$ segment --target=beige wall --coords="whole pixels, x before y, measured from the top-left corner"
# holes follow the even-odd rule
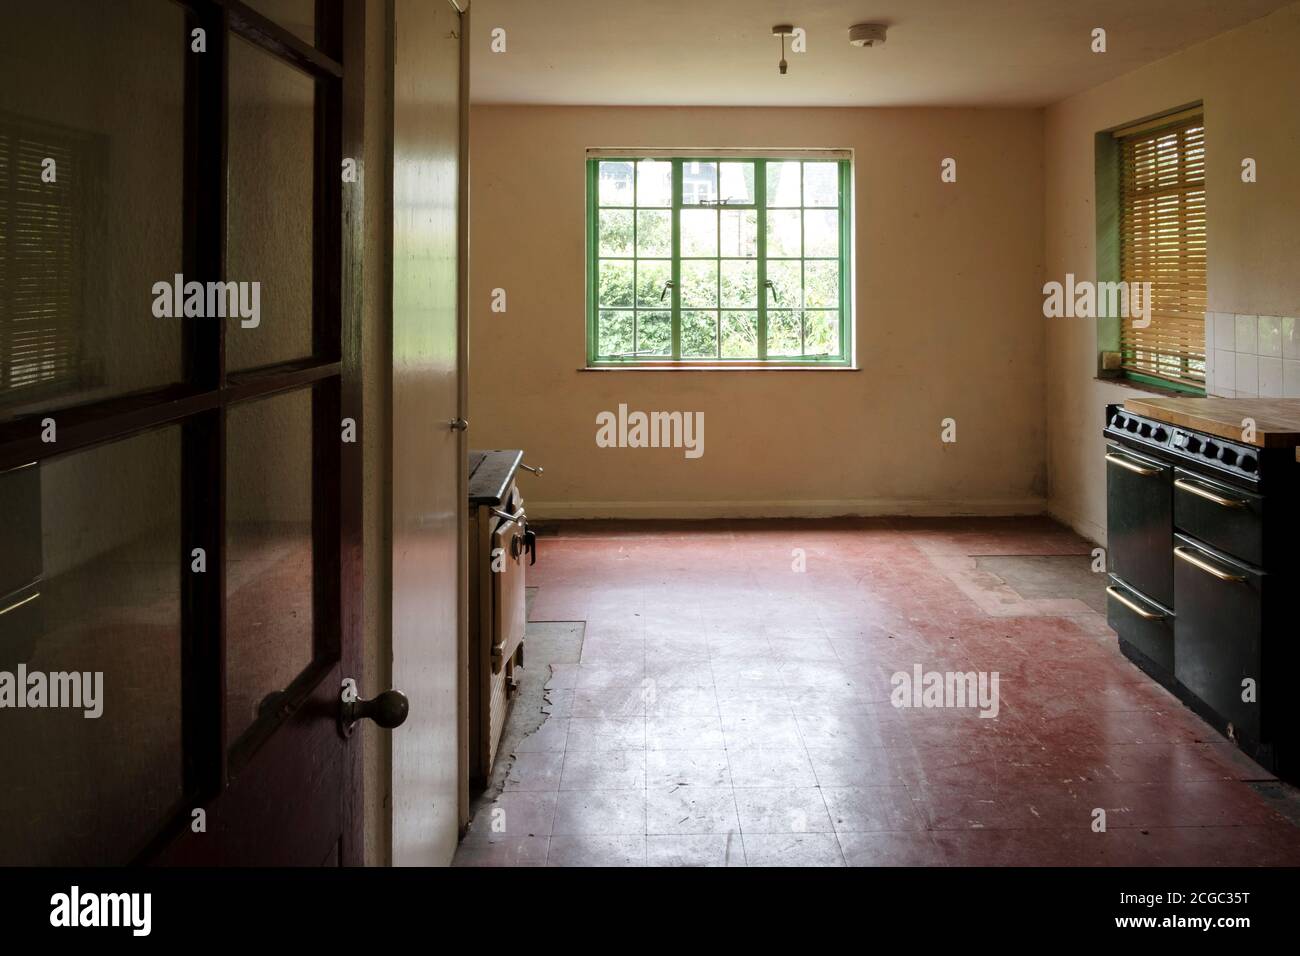
[[[904,513],[1027,513],[1042,511],[1045,494],[1041,364],[1042,113],[1034,110],[708,109],[483,107],[471,115],[470,435],[472,447],[522,447],[547,474],[524,485],[532,513],[544,516],[685,516]],[[584,149],[592,147],[834,147],[855,149],[857,350],[862,371],[579,371],[585,360]],[[595,416],[624,402],[632,409],[705,412],[705,455],[686,461],[680,449],[602,449],[595,446]],[[958,183],[940,183],[940,161],[958,159]],[[941,419],[958,419],[957,443],[940,443]],[[507,290],[507,313],[489,311],[494,287]]]
[[[1094,139],[1095,133],[1196,101],[1204,101],[1207,153],[1208,259],[1208,310],[1273,315],[1296,315],[1300,309],[1300,235],[1296,217],[1300,204],[1300,112],[1295,97],[1300,88],[1300,5],[1293,6],[1050,107],[1045,118],[1046,180],[1045,245],[1047,278],[1062,279],[1068,271],[1080,278],[1095,278]],[[1105,405],[1135,393],[1124,387],[1096,381],[1096,327],[1085,320],[1061,319],[1047,322],[1047,415],[1051,512],[1094,540],[1105,541],[1105,481],[1101,433]],[[1249,185],[1240,182],[1240,162],[1245,156],[1258,160],[1259,182]]]

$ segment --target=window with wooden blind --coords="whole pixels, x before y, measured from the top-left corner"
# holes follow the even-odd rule
[[[1205,321],[1207,272],[1206,233],[1205,143],[1202,114],[1197,109],[1114,132],[1119,146],[1120,227],[1119,246],[1120,277],[1130,290],[1150,282],[1150,324],[1136,317],[1123,318],[1119,340],[1123,368],[1129,376],[1150,378],[1186,387],[1205,387]]]
[[[0,393],[6,393],[5,402],[20,400],[22,395],[77,382],[80,376],[80,329],[83,258],[81,211],[73,187],[79,180],[83,138],[75,133],[0,115]],[[53,160],[53,183],[42,180],[47,160]]]

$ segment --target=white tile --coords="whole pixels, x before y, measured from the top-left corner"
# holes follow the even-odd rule
[[[1261,355],[1258,362],[1258,388],[1260,397],[1271,398],[1279,398],[1283,397],[1284,382],[1283,377],[1283,359]]]
[[[1300,359],[1300,320],[1295,317],[1282,317],[1281,324],[1282,353],[1284,358],[1293,359]]]
[[[1235,350],[1239,353],[1258,354],[1257,316],[1237,314],[1235,325]]]
[[[1259,316],[1257,325],[1258,335],[1258,355],[1281,358],[1282,351],[1281,318],[1276,316]]]
[[[1216,370],[1215,376],[1217,389],[1235,389],[1235,355],[1231,351],[1219,350],[1216,356],[1215,364]],[[1223,394],[1220,390],[1215,394]]]
[[[1207,312],[1205,318],[1205,340],[1207,352],[1212,351],[1215,343],[1215,337],[1214,330],[1218,313],[1211,312]]]
[[[1258,356],[1254,354],[1249,354],[1238,352],[1235,357],[1235,379],[1234,388],[1238,397],[1253,397],[1258,396]]]
[[[1284,359],[1284,398],[1300,398],[1300,360]]]
[[[1214,345],[1216,349],[1230,352],[1235,350],[1236,323],[1234,314],[1228,313],[1219,313],[1215,323],[1215,338]]]

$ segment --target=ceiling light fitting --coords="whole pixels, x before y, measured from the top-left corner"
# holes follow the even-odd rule
[[[794,27],[789,24],[780,24],[772,27],[772,34],[780,36],[781,50],[781,58],[778,65],[780,75],[785,75],[788,69],[788,65],[785,55],[785,50],[784,43],[785,37],[793,35]]]

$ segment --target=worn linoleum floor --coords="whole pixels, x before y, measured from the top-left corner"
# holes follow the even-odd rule
[[[1273,779],[1121,656],[1096,602],[1080,598],[1077,568],[1059,596],[1037,575],[1018,593],[987,556],[1089,556],[1092,545],[1047,519],[887,520],[568,525],[545,537],[528,583],[536,588],[529,621],[585,621],[581,661],[552,668],[549,719],[516,745],[502,794],[478,813],[456,857],[456,865],[851,865],[1300,865],[1300,831],[1254,790],[1252,783]],[[890,703],[892,673],[926,671],[999,673],[998,716],[980,718],[978,708],[899,708]]]

